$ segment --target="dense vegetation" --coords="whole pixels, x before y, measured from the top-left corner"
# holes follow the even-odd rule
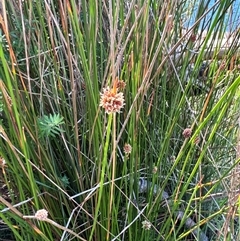
[[[239,170],[240,134],[238,127],[240,86],[239,67],[239,45],[238,16],[232,6],[235,1],[221,0],[212,5],[210,1],[177,1],[141,0],[136,1],[50,0],[35,1],[25,0],[21,1],[2,1],[0,23],[1,28],[0,49],[0,122],[1,193],[0,200],[1,240],[43,241],[62,240],[128,241],[163,240],[239,240],[240,230]]]

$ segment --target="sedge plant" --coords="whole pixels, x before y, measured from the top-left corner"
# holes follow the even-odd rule
[[[137,1],[99,1],[89,0],[37,1],[25,0],[21,1],[2,1],[0,20],[1,29],[0,48],[0,133],[1,183],[5,194],[0,196],[0,219],[7,229],[0,234],[10,240],[105,240],[140,240],[201,240],[236,240],[239,235],[239,199],[237,195],[239,175],[239,87],[239,32],[236,28],[238,19],[235,2],[224,0],[215,2],[209,1],[159,1],[155,0]]]

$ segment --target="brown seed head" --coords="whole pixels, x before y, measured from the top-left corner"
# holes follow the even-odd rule
[[[191,128],[187,128],[183,131],[182,135],[183,133],[184,138],[189,138],[191,136],[192,132]]]
[[[131,153],[132,149],[131,145],[126,143],[127,144],[125,144],[123,149],[125,154],[129,155]]]
[[[35,218],[41,221],[42,221],[46,220],[48,216],[48,212],[44,209],[42,209],[38,210],[35,214]]]
[[[151,223],[148,221],[146,220],[142,222],[142,228],[146,230],[150,230],[151,226]]]
[[[116,88],[111,89],[108,87],[103,89],[103,93],[101,93],[100,106],[104,108],[107,114],[115,113],[117,112],[119,113],[121,109],[124,105],[124,97],[122,92],[120,92],[118,93]]]

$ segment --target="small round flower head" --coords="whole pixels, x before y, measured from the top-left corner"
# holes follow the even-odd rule
[[[151,226],[151,223],[149,221],[145,220],[142,222],[142,228],[145,230],[150,230]]]
[[[124,90],[126,86],[126,83],[122,80],[117,80],[117,88],[121,90]]]
[[[170,157],[170,161],[173,162],[175,162],[176,158],[174,155]]]
[[[187,128],[183,131],[182,135],[183,133],[184,138],[189,138],[191,136],[192,132],[191,128]]]
[[[46,220],[48,216],[48,212],[44,209],[42,209],[38,210],[35,214],[35,218],[41,221],[42,221]]]
[[[152,170],[152,173],[155,174],[156,174],[158,170],[157,166],[154,166]]]
[[[117,93],[117,89],[115,88],[111,89],[108,87],[103,89],[103,93],[101,93],[100,106],[104,108],[107,114],[115,113],[117,112],[119,113],[121,109],[124,105],[124,97],[122,92]]]
[[[192,42],[195,42],[197,38],[197,37],[193,32],[190,36],[190,39],[188,39]]]
[[[131,153],[132,149],[131,145],[126,143],[127,144],[125,144],[123,149],[125,154],[128,155]]]
[[[4,158],[0,157],[0,167],[5,167],[6,166],[6,162]]]

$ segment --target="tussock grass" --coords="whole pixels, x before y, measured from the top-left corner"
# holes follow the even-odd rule
[[[213,7],[208,0],[204,3],[177,1],[31,1],[2,1],[0,58],[1,124],[0,134],[1,180],[8,192],[8,196],[1,196],[0,219],[6,224],[16,240],[140,240],[236,240],[239,235],[239,201],[237,196],[239,175],[239,127],[237,123],[239,116],[239,31],[234,29],[236,18],[231,7],[234,1],[217,1]],[[113,96],[123,92],[124,105],[120,113],[106,113],[99,103],[107,86]],[[48,219],[41,221],[32,216],[40,209],[48,210]],[[126,150],[126,143],[131,146],[131,151]]]

